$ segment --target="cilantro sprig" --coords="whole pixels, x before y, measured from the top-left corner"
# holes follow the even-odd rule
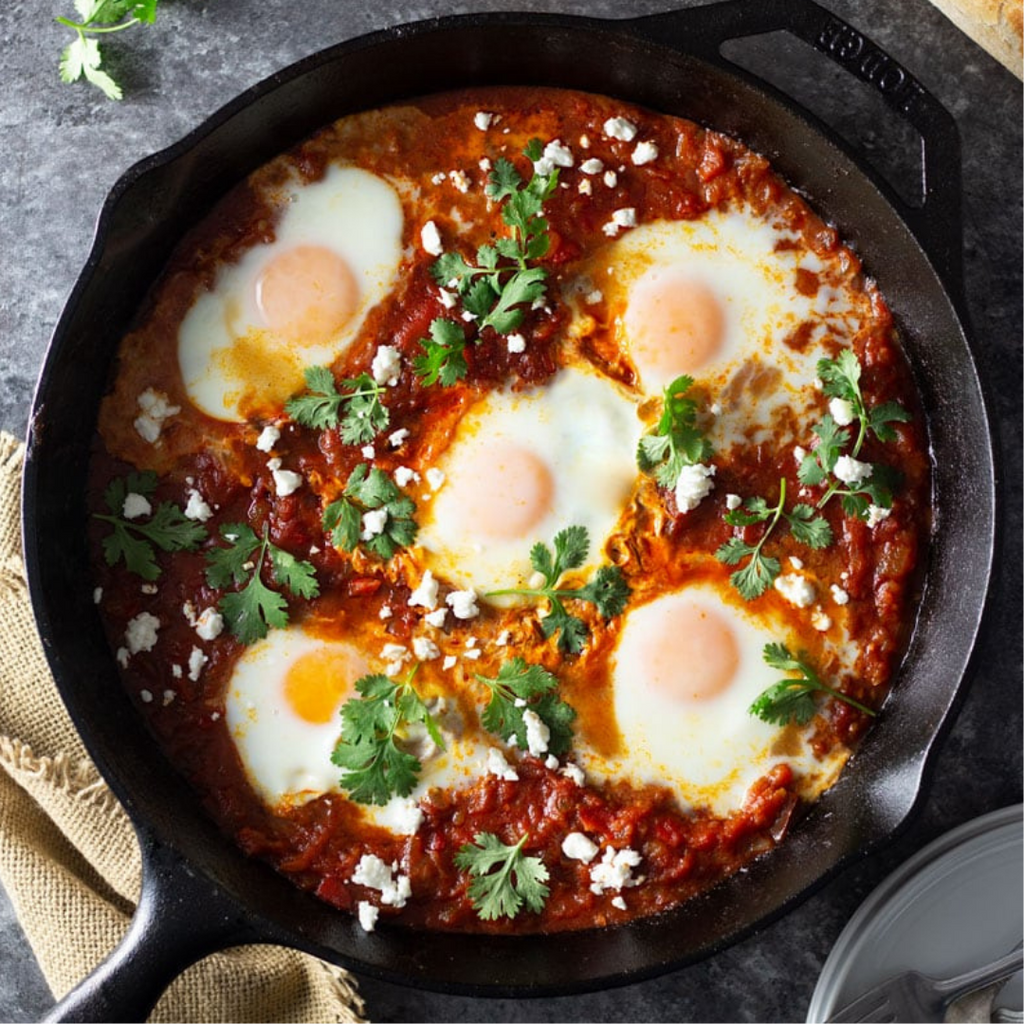
[[[109,99],[120,100],[123,95],[121,87],[108,72],[102,69],[103,59],[98,38],[120,32],[141,24],[153,24],[159,0],[75,0],[75,7],[80,19],[76,21],[60,16],[54,20],[75,31],[75,39],[64,48],[60,57],[59,70],[61,81],[72,83],[83,77],[103,92]]]
[[[476,329],[475,343],[480,341],[480,333],[487,327],[504,336],[516,330],[522,323],[527,309],[546,300],[548,270],[532,264],[546,255],[550,247],[549,225],[542,208],[558,184],[558,168],[544,174],[536,168],[544,150],[539,140],[533,138],[523,152],[534,164],[534,172],[527,183],[509,159],[499,157],[489,175],[485,195],[502,204],[501,214],[509,233],[477,248],[474,264],[458,252],[444,252],[433,264],[430,272],[440,286],[455,291]],[[468,340],[461,324],[447,318],[435,318],[430,325],[430,337],[419,341],[425,353],[414,361],[414,370],[427,386],[439,381],[445,387],[464,377],[468,369],[463,352]]]
[[[751,600],[761,595],[774,581],[782,570],[779,560],[764,553],[763,547],[782,518],[788,523],[791,533],[795,539],[813,549],[826,548],[832,543],[833,535],[827,520],[816,514],[813,507],[803,503],[796,504],[789,512],[785,512],[786,480],[780,477],[778,500],[774,506],[769,506],[765,498],[757,497],[747,499],[742,506],[727,513],[724,518],[731,526],[744,527],[763,522],[768,524],[756,544],[748,544],[739,536],[732,537],[716,550],[716,559],[728,565],[736,565],[749,555],[751,561],[731,574],[730,580],[744,599]]]
[[[769,723],[783,725],[793,722],[802,725],[810,721],[817,709],[813,698],[816,693],[826,693],[856,708],[869,716],[875,717],[875,711],[860,702],[825,683],[806,659],[806,654],[795,658],[784,644],[770,643],[765,645],[762,654],[764,661],[771,667],[780,671],[799,674],[781,679],[761,693],[749,708],[750,713]]]
[[[127,570],[147,581],[154,581],[163,573],[156,560],[154,548],[167,552],[194,550],[207,536],[207,530],[198,522],[188,519],[180,508],[171,502],[161,502],[146,521],[127,520],[123,514],[125,499],[129,494],[136,494],[148,500],[154,494],[157,484],[157,475],[150,471],[128,473],[126,477],[113,479],[104,492],[104,501],[110,513],[93,513],[93,518],[112,524],[112,531],[102,540],[105,562],[112,567],[123,559]]]
[[[525,711],[531,710],[538,715],[551,732],[547,747],[551,753],[557,755],[565,753],[572,744],[572,723],[576,716],[576,711],[557,696],[558,679],[539,665],[528,665],[522,658],[516,657],[503,663],[495,679],[476,673],[475,679],[490,690],[490,700],[480,719],[484,727],[506,741],[514,737],[518,748],[525,751],[528,747],[526,724],[523,717]]]
[[[353,379],[340,381],[341,392],[330,370],[322,366],[312,366],[303,371],[308,393],[290,398],[285,405],[285,410],[292,419],[304,426],[320,430],[340,427],[341,440],[346,444],[361,445],[371,442],[390,422],[390,412],[380,399],[385,390],[384,386],[376,383],[371,375],[365,372]]]
[[[232,635],[244,644],[250,644],[266,636],[270,628],[281,628],[288,623],[288,604],[284,594],[267,586],[262,579],[263,564],[269,560],[273,580],[299,598],[312,598],[320,594],[313,564],[299,559],[270,541],[268,527],[264,525],[262,536],[258,536],[246,523],[230,523],[220,526],[220,534],[229,546],[214,548],[207,552],[206,580],[211,587],[222,589],[245,582],[241,589],[225,593],[218,605]]]
[[[412,544],[419,528],[412,517],[416,507],[412,499],[406,496],[385,472],[362,462],[352,471],[343,494],[324,509],[322,523],[333,545],[352,552],[361,542],[367,550],[387,561],[398,549]],[[366,514],[374,512],[385,512],[379,529],[367,526]]]
[[[393,796],[408,796],[416,784],[422,765],[418,758],[400,747],[399,742],[410,725],[422,723],[436,746],[443,751],[445,745],[435,720],[411,683],[418,666],[414,666],[404,681],[396,682],[383,675],[366,675],[354,684],[360,697],[349,699],[341,708],[342,735],[332,754],[332,763],[346,770],[339,781],[355,802],[383,805]]]
[[[589,534],[584,526],[571,526],[556,533],[552,550],[539,541],[530,552],[531,565],[543,578],[543,586],[536,588],[508,588],[488,592],[487,597],[517,595],[543,598],[549,602],[549,614],[540,620],[545,638],[558,634],[557,647],[565,653],[580,654],[587,640],[589,631],[585,621],[567,612],[563,600],[573,600],[592,603],[604,619],[614,618],[623,611],[631,592],[619,566],[606,565],[599,568],[589,583],[577,588],[559,588],[558,583],[565,573],[584,564],[589,550]]]
[[[689,375],[680,375],[664,389],[662,414],[656,428],[640,438],[636,459],[641,471],[654,477],[662,487],[675,488],[684,466],[708,461],[712,454],[712,447],[696,426],[697,402],[684,396],[695,383]]]
[[[481,919],[492,920],[501,917],[515,918],[524,906],[534,914],[542,911],[550,890],[546,883],[551,876],[540,858],[527,856],[522,852],[529,833],[512,845],[505,844],[493,833],[483,832],[475,835],[474,843],[464,844],[455,856],[456,866],[469,872],[472,877],[469,888],[469,895]]]
[[[870,504],[887,509],[892,505],[892,492],[898,481],[898,475],[890,467],[880,464],[872,464],[870,474],[857,484],[847,484],[835,476],[836,465],[851,441],[851,431],[837,424],[829,412],[811,429],[818,439],[817,445],[801,460],[797,478],[806,486],[828,485],[817,505],[821,509],[835,496],[839,495],[844,512],[863,518],[867,517]],[[861,366],[852,350],[844,349],[835,360],[823,359],[817,363],[817,372],[826,395],[849,403],[856,428],[856,435],[848,455],[856,460],[869,433],[882,442],[894,441],[897,436],[892,424],[898,422],[909,422],[912,417],[904,407],[895,402],[885,402],[868,409],[860,386]]]

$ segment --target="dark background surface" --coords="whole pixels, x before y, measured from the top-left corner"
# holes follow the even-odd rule
[[[370,979],[359,979],[372,1020],[637,1020],[803,1020],[821,967],[838,935],[860,903],[892,869],[935,837],[980,813],[1021,802],[1021,392],[1021,176],[1022,96],[1020,82],[965,37],[925,0],[824,0],[824,5],[862,31],[913,73],[955,116],[963,142],[965,279],[970,332],[999,436],[1004,535],[989,613],[966,700],[935,764],[920,810],[900,839],[847,870],[780,921],[709,960],[641,984],[581,996],[540,1000],[483,1000],[418,992]],[[614,17],[652,13],[692,3],[561,0],[448,4],[437,0],[383,4],[357,0],[222,0],[208,3],[165,0],[155,27],[130,32],[108,47],[110,63],[125,87],[126,100],[113,104],[91,87],[59,83],[55,65],[66,34],[49,16],[74,13],[71,2],[6,1],[0,11],[0,32],[7,74],[0,98],[0,374],[0,428],[24,437],[32,390],[50,333],[89,250],[95,217],[109,188],[131,163],[175,141],[249,85],[318,48],[376,29],[444,13],[520,10]],[[781,86],[844,135],[904,192],[913,193],[919,172],[917,136],[887,112],[874,94],[798,42],[771,37],[730,45],[729,56]],[[37,1020],[53,1002],[9,903],[0,891],[0,1020]]]

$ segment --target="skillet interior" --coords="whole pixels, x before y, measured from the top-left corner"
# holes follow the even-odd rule
[[[135,821],[248,909],[266,938],[288,941],[359,971],[428,988],[494,995],[540,995],[629,982],[707,955],[777,915],[856,855],[888,837],[906,821],[919,792],[927,756],[954,704],[980,620],[992,556],[994,509],[991,447],[983,402],[964,333],[953,304],[925,254],[872,178],[843,149],[771,93],[711,60],[655,44],[614,23],[556,17],[503,15],[452,19],[382,33],[333,48],[251,89],[182,143],[128,171],[103,210],[95,247],[55,332],[36,396],[25,479],[25,544],[31,591],[43,641],[62,695],[93,757]],[[761,149],[859,249],[899,318],[929,416],[939,533],[932,550],[924,597],[904,668],[882,718],[844,774],[776,853],[677,911],[614,930],[523,939],[422,935],[384,926],[372,935],[236,850],[199,811],[191,791],[157,752],[121,687],[94,608],[84,527],[87,459],[98,407],[120,338],[177,240],[225,191],[251,170],[335,117],[409,96],[472,84],[521,82],[521,53],[530,52],[530,82],[602,92],[714,125]]]

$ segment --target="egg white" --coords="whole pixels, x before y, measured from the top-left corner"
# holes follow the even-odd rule
[[[296,182],[286,190],[272,243],[253,246],[234,264],[221,265],[211,290],[200,294],[184,318],[178,333],[178,358],[184,384],[192,404],[210,416],[227,421],[245,421],[254,403],[282,401],[301,386],[303,367],[333,362],[355,338],[368,311],[380,302],[394,284],[402,255],[403,208],[395,188],[377,175],[358,167],[331,165],[321,180],[307,184]],[[297,345],[275,335],[267,326],[256,299],[256,284],[263,269],[280,254],[300,246],[321,246],[342,257],[358,284],[359,300],[355,312],[334,337],[323,343]]]

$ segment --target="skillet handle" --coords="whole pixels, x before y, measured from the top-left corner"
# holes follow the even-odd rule
[[[193,873],[176,853],[157,841],[146,829],[137,829],[142,852],[142,887],[138,906],[123,941],[115,950],[44,1017],[44,1021],[97,1021],[118,1022],[145,1021],[168,985],[188,966],[210,953],[232,946],[267,940],[248,923],[239,907],[211,881]]]
[[[916,206],[903,201],[887,181],[881,181],[886,197],[914,233],[949,290],[963,307],[963,261],[961,227],[962,186],[960,137],[953,116],[915,77],[862,33],[811,0],[726,0],[720,3],[633,19],[627,25],[653,41],[670,44],[735,71],[737,66],[722,56],[720,47],[730,40],[777,31],[786,31],[798,37],[852,75],[873,87],[898,116],[910,124],[921,135],[921,203]]]

